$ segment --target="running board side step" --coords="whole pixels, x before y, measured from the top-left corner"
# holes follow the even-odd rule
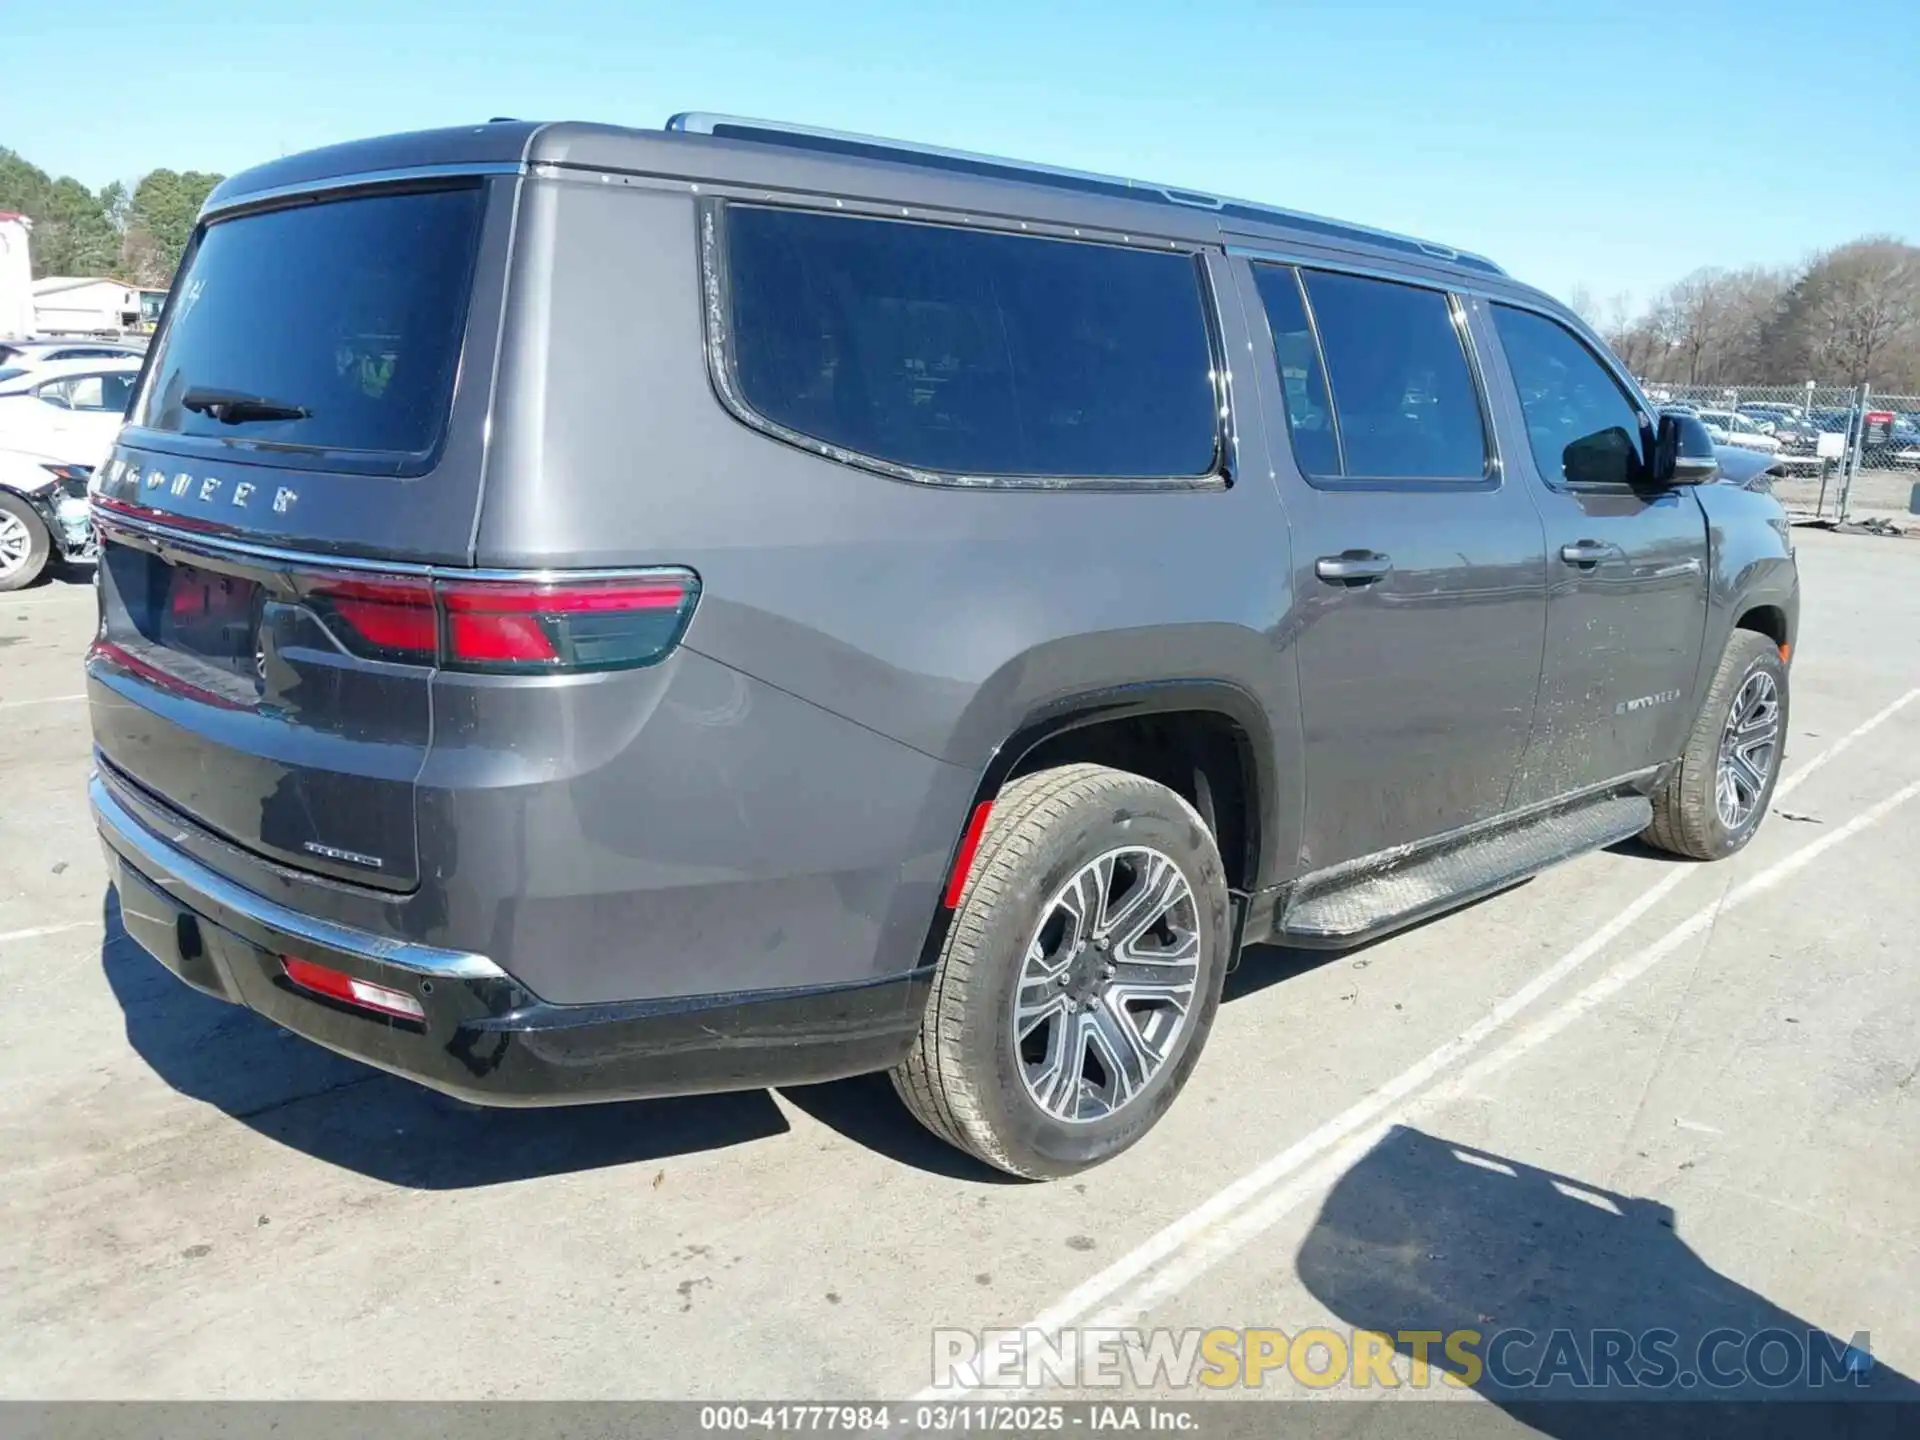
[[[1287,904],[1272,937],[1273,943],[1304,948],[1342,948],[1362,943],[1505,888],[1566,859],[1636,836],[1652,822],[1652,806],[1647,796],[1614,794],[1535,816],[1442,848],[1367,858],[1305,879]]]

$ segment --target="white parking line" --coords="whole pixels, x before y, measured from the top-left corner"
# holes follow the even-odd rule
[[[1742,906],[1920,794],[1918,780],[1829,833],[1767,867],[1662,935],[1657,941],[1610,968],[1564,1003],[1525,1025],[1506,1042],[1390,1114],[1344,1140],[1320,1162],[1291,1182],[1265,1195],[1183,1249],[1140,1284],[1086,1323],[1093,1327],[1128,1325],[1247,1245],[1303,1201],[1329,1187],[1385,1137],[1392,1126],[1458,1099],[1593,1011],[1697,937],[1709,931],[1722,915]]]
[[[21,609],[44,608],[65,603],[74,603],[83,597],[90,603],[94,595],[91,586],[78,588],[74,591],[42,594],[29,599],[6,600],[0,597],[0,619],[8,614]]]
[[[38,705],[84,701],[88,697],[83,693],[71,694],[18,700],[0,701],[0,710]]]
[[[83,921],[29,928],[0,934],[0,944],[93,927],[99,924],[98,920]]]
[[[1559,981],[1601,952],[1697,869],[1680,865],[1650,887],[1580,945],[1496,1005],[1479,1021],[1297,1142],[1227,1186],[1080,1285],[1021,1328],[1025,1344],[1058,1344],[1064,1328],[1127,1324],[1237,1251],[1304,1199],[1338,1178],[1406,1114],[1452,1097],[1559,1032],[1712,925],[1720,914],[1756,896],[1920,793],[1919,781],[1771,865],[1670,930],[1651,946],[1612,968],[1565,1004],[1523,1028],[1499,1049],[1458,1073],[1428,1095],[1418,1093],[1449,1066],[1478,1050],[1495,1032]],[[1776,796],[1787,791],[1920,696],[1915,688],[1863,722],[1776,786]],[[953,1399],[962,1391],[934,1387],[916,1399]]]
[[[1792,775],[1785,777],[1777,784],[1773,798],[1777,800],[1789,794],[1815,772],[1865,735],[1878,727],[1907,705],[1920,697],[1920,687],[1908,691],[1810,760]]]

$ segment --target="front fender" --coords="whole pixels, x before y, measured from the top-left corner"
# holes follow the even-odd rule
[[[1707,519],[1709,554],[1708,615],[1695,694],[1704,694],[1730,635],[1743,618],[1760,613],[1761,624],[1779,643],[1791,647],[1797,636],[1799,612],[1799,581],[1789,522],[1783,508],[1771,494],[1730,483],[1699,486],[1695,492]]]

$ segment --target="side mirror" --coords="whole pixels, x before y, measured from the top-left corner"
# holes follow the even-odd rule
[[[1674,486],[1710,483],[1720,476],[1720,468],[1712,438],[1705,425],[1697,417],[1664,411],[1659,418],[1654,451],[1651,479],[1657,485]]]

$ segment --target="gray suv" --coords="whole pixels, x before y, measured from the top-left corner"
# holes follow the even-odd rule
[[[812,1081],[887,1068],[912,1113],[958,1147],[1023,1176],[1068,1175],[1125,1149],[1167,1110],[1201,1054],[1227,973],[1245,945],[1350,946],[1631,836],[1700,859],[1738,851],[1764,816],[1783,750],[1798,585],[1784,515],[1769,495],[1724,482],[1698,423],[1659,416],[1580,320],[1485,259],[1428,242],[1189,191],[760,122],[682,115],[661,132],[512,121],[371,140],[281,159],[226,181],[207,202],[115,453],[95,478],[101,620],[87,663],[96,764],[90,792],[128,934],[186,981],[333,1049],[482,1104],[539,1105]]]

